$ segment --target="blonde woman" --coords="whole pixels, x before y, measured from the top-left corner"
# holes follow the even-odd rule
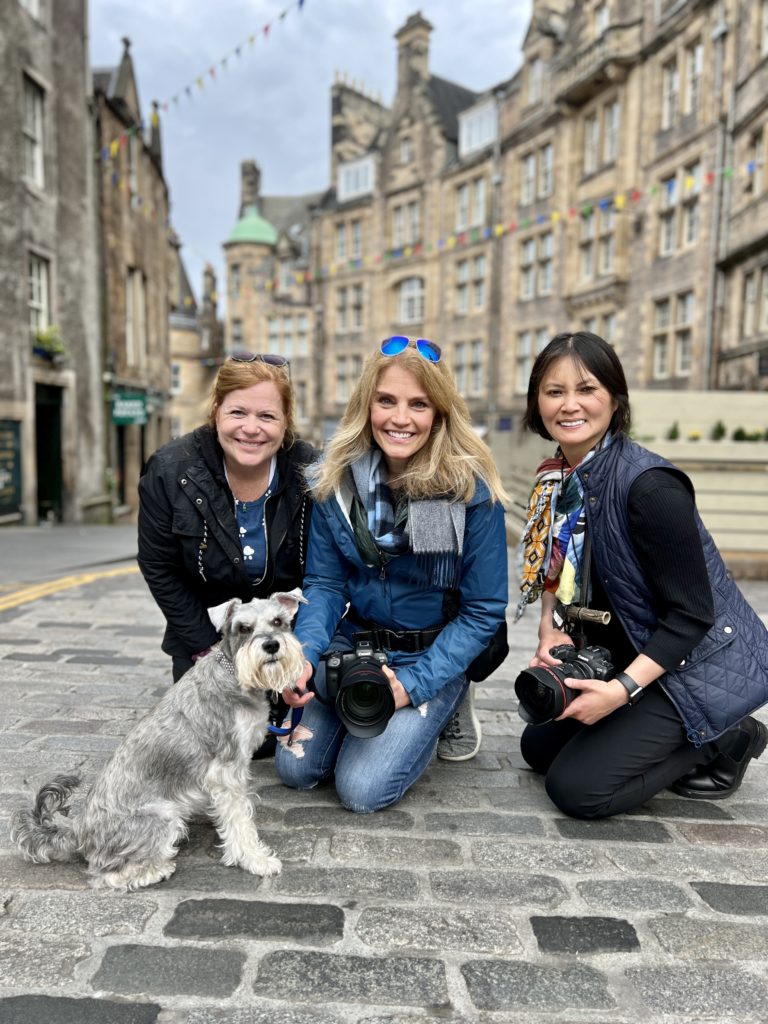
[[[308,663],[298,691],[311,682],[312,692],[283,694],[288,703],[303,710],[302,721],[278,747],[275,766],[284,784],[304,790],[333,775],[342,805],[365,814],[395,803],[420,777],[435,752],[439,736],[468,693],[467,669],[488,647],[504,620],[507,600],[507,556],[502,501],[505,495],[489,450],[472,429],[469,414],[436,344],[397,336],[382,343],[381,349],[368,357],[341,424],[313,478],[314,509],[304,587],[308,604],[302,607],[295,627]],[[364,663],[362,683],[349,714],[343,714],[336,691],[341,677],[356,665],[361,642],[386,658],[383,687],[370,682],[378,666]],[[384,720],[368,731],[354,715],[365,716],[381,702]]]

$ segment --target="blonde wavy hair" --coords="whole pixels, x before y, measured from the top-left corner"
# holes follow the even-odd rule
[[[399,354],[390,358],[378,351],[368,356],[363,366],[361,377],[350,398],[340,425],[329,443],[325,459],[321,462],[312,481],[312,490],[318,499],[327,500],[341,484],[348,467],[373,446],[370,418],[371,408],[381,375],[388,368],[399,366],[413,375],[436,411],[430,438],[425,446],[413,455],[399,481],[405,493],[414,500],[449,496],[468,501],[474,493],[477,477],[485,480],[495,501],[508,501],[490,450],[472,429],[468,407],[458,391],[451,373],[443,362],[429,363],[411,346]]]
[[[219,409],[227,396],[234,391],[247,388],[259,383],[270,382],[274,384],[279,393],[286,422],[286,429],[282,447],[289,448],[296,440],[294,391],[286,368],[265,363],[257,359],[251,362],[238,361],[230,357],[222,364],[212,385],[208,404],[208,424],[216,431],[216,417]]]

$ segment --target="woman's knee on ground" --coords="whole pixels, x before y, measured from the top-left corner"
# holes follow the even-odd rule
[[[551,801],[563,813],[570,817],[587,820],[596,820],[610,815],[611,794],[597,794],[593,792],[587,780],[572,772],[558,772],[556,767],[548,772],[545,779],[545,789]]]
[[[373,777],[377,774],[345,771],[337,765],[335,781],[337,796],[345,808],[356,813],[367,814],[380,810],[399,801],[403,794],[392,780],[385,776]]]
[[[284,748],[282,744],[278,743],[275,753],[275,767],[278,777],[282,783],[290,788],[301,790],[313,788],[322,780],[323,776],[312,763]]]

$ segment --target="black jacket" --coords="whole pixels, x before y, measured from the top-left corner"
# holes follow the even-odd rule
[[[148,459],[139,483],[138,562],[142,574],[168,623],[161,649],[173,656],[187,658],[220,639],[206,611],[236,596],[245,601],[302,585],[312,501],[301,470],[317,456],[310,444],[300,441],[277,455],[277,490],[266,500],[267,562],[264,578],[254,583],[245,570],[233,497],[224,475],[223,454],[213,430],[206,425],[163,446]]]

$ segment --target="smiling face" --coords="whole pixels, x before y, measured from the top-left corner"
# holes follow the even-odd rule
[[[607,431],[613,414],[618,404],[604,385],[581,364],[569,356],[565,356],[552,363],[542,379],[538,395],[538,407],[542,422],[550,435],[559,445],[569,464],[573,467],[587,454]]]
[[[286,428],[286,418],[278,388],[270,381],[264,381],[245,388],[233,391],[226,395],[216,413],[216,429],[228,471],[241,476],[269,464],[272,457],[279,449],[284,439]]]
[[[409,371],[396,364],[386,368],[380,375],[373,398],[370,411],[371,435],[382,450],[391,477],[395,477],[403,471],[409,459],[429,442],[436,411],[416,377]]]

